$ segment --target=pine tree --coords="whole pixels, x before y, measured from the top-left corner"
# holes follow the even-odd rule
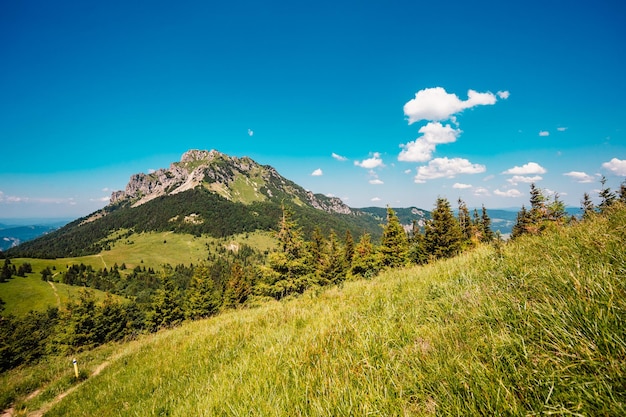
[[[606,187],[606,183],[607,179],[603,176],[600,181],[602,186],[599,196],[601,197],[601,201],[598,207],[599,211],[602,212],[606,211],[607,208],[614,204],[617,199],[616,194],[608,187]]]
[[[421,233],[418,223],[414,220],[413,224],[411,237],[409,240],[409,245],[408,258],[410,262],[420,265],[428,263],[428,256],[424,234]]]
[[[181,306],[179,294],[179,290],[175,286],[173,280],[168,276],[164,274],[161,277],[162,283],[162,287],[157,289],[152,297],[150,310],[146,313],[146,323],[151,330],[155,331],[161,328],[165,328],[175,326],[181,323],[184,317],[184,312]]]
[[[206,318],[217,313],[221,303],[221,295],[211,275],[211,271],[207,264],[203,263],[195,267],[193,275],[186,293],[185,316],[190,319]]]
[[[595,207],[589,195],[586,191],[583,195],[583,199],[581,201],[581,208],[583,211],[583,219],[587,219],[594,215],[595,213]]]
[[[525,234],[529,233],[529,228],[532,223],[531,213],[526,209],[523,204],[521,209],[518,213],[516,218],[516,222],[512,229],[511,238],[514,239]]]
[[[331,283],[337,284],[344,281],[346,269],[343,257],[344,253],[334,231],[331,230],[328,240],[327,245],[324,269],[323,272],[326,279]]]
[[[301,232],[296,223],[291,217],[291,212],[283,206],[283,213],[280,223],[280,229],[277,234],[279,245],[278,251],[268,254],[267,264],[260,268],[262,282],[258,286],[260,293],[279,299],[294,293],[302,293],[309,287],[316,284],[317,278],[315,273],[316,269],[315,262],[307,248]]]
[[[473,226],[470,217],[469,209],[463,200],[460,197],[458,200],[458,219],[459,225],[464,239],[468,244],[474,235]]]
[[[361,236],[361,237],[355,248],[354,254],[350,270],[350,276],[356,278],[360,277],[363,278],[369,278],[375,276],[379,271],[381,267],[380,259],[375,247],[372,243],[370,235],[366,233]]]
[[[555,193],[552,202],[547,206],[548,212],[548,219],[559,224],[563,223],[565,221],[567,214],[565,210],[565,204],[561,201],[558,193]]]
[[[246,277],[246,274],[244,269],[239,262],[234,262],[231,269],[230,279],[228,281],[224,295],[223,308],[235,308],[239,305],[244,304],[250,295],[252,290],[252,286],[250,282]]]
[[[491,220],[484,205],[482,205],[482,212],[480,224],[481,236],[481,241],[485,242],[489,242],[493,241],[495,237],[494,233],[491,228]]]
[[[426,224],[425,233],[427,252],[435,258],[448,258],[454,256],[460,252],[462,241],[462,232],[458,222],[454,216],[447,198],[438,198],[436,204],[436,208],[431,214],[431,220]]]
[[[344,253],[343,255],[344,269],[349,269],[353,258],[355,249],[354,246],[354,240],[352,235],[350,231],[346,230],[344,241]]]
[[[536,187],[533,182],[530,186],[530,201],[531,205],[530,216],[534,224],[538,225],[547,218],[546,198],[543,192],[540,188]]]
[[[383,230],[382,242],[380,248],[382,265],[385,267],[390,267],[392,268],[406,265],[407,261],[408,243],[408,237],[398,218],[392,208],[387,207],[387,223]]]

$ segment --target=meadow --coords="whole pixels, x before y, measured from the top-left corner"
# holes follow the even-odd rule
[[[72,382],[71,358],[59,357],[30,367],[14,369],[0,376],[1,395],[8,390],[19,391],[14,415],[46,411],[45,416],[211,416],[494,415],[626,415],[626,269],[626,210],[622,207],[573,226],[551,229],[541,236],[525,236],[503,245],[481,246],[457,257],[423,266],[390,270],[372,279],[351,282],[335,287],[220,315],[140,338],[127,344],[110,344],[77,356],[84,374],[82,382]],[[53,398],[73,386],[73,391],[59,401]],[[28,397],[28,392],[41,387],[39,395]]]

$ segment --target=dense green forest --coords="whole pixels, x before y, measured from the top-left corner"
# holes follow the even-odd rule
[[[108,237],[114,232],[121,229],[128,230],[127,234],[155,231],[172,231],[178,233],[188,233],[198,236],[204,234],[214,237],[221,237],[258,230],[275,230],[281,211],[281,204],[269,201],[246,204],[230,201],[201,187],[176,194],[159,197],[137,207],[130,207],[128,202],[104,207],[103,216],[90,221],[86,218],[77,219],[56,231],[8,250],[7,257],[52,258],[73,257],[94,254],[107,249],[112,242]],[[331,230],[350,230],[354,236],[369,233],[376,237],[380,236],[380,228],[376,219],[368,215],[330,214],[307,206],[293,206],[294,215],[307,235],[311,234],[315,227],[320,227],[326,234]],[[120,239],[127,236],[116,236]]]

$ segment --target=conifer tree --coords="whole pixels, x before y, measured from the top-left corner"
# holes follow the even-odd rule
[[[234,308],[246,302],[252,291],[252,286],[250,282],[246,277],[245,270],[239,262],[235,261],[232,266],[231,271],[230,278],[227,284],[224,296],[223,307],[228,308]]]
[[[565,208],[565,204],[561,201],[558,193],[555,193],[552,202],[547,206],[548,212],[548,219],[552,221],[560,224],[564,222],[567,215]]]
[[[409,246],[408,257],[410,262],[415,263],[419,265],[424,264],[428,262],[428,255],[427,251],[425,238],[423,234],[421,233],[420,228],[417,222],[413,220],[413,224],[411,237],[409,240]]]
[[[620,184],[620,190],[618,195],[620,203],[625,203],[626,205],[626,180]]]
[[[283,205],[283,212],[277,237],[279,242],[279,250],[268,254],[267,264],[260,269],[262,281],[258,286],[261,293],[279,299],[294,293],[301,293],[316,282],[315,263],[306,247],[302,234],[296,222],[292,220],[291,212]]]
[[[390,268],[406,265],[408,257],[407,258],[408,246],[408,237],[398,218],[392,208],[387,207],[387,223],[384,229],[380,248],[382,265],[385,267],[392,267]]]
[[[185,316],[190,319],[198,319],[208,317],[217,313],[221,303],[221,296],[220,292],[211,276],[211,271],[207,264],[203,263],[196,266],[188,288],[186,294]]]
[[[542,190],[533,183],[531,183],[530,188],[530,201],[531,205],[530,216],[532,221],[535,225],[539,225],[543,220],[547,218],[546,198]]]
[[[355,247],[355,249],[350,270],[350,276],[356,278],[369,278],[374,276],[379,272],[381,265],[379,257],[373,244],[372,245],[370,234],[364,233]]]
[[[516,222],[512,229],[511,239],[514,239],[525,234],[529,233],[529,228],[532,223],[531,213],[526,209],[523,204],[521,210],[517,213]]]
[[[475,233],[473,227],[470,217],[469,209],[463,200],[460,197],[458,200],[458,218],[459,224],[464,240],[468,243],[470,242]]]
[[[164,273],[161,277],[162,283],[162,287],[157,289],[152,297],[150,310],[146,313],[146,323],[150,330],[155,331],[161,328],[165,328],[175,326],[181,323],[184,317],[184,312],[181,306],[179,292],[171,278]]]
[[[494,233],[491,228],[491,220],[484,205],[482,205],[482,214],[480,223],[481,237],[481,241],[485,242],[489,242],[493,241],[495,237]]]
[[[345,272],[346,270],[341,246],[334,231],[331,229],[328,240],[325,260],[324,271],[323,269],[324,277],[331,283],[336,284],[342,282],[345,278]]]
[[[607,208],[614,204],[617,198],[616,194],[608,187],[606,185],[606,181],[607,181],[606,177],[602,176],[601,181],[602,188],[599,194],[601,201],[598,207],[599,211],[602,212],[606,211]]]
[[[344,269],[349,269],[352,262],[352,259],[354,255],[354,240],[350,230],[346,230],[344,241],[344,253],[343,255]]]
[[[595,207],[589,195],[586,191],[583,195],[583,199],[581,201],[581,208],[583,212],[583,219],[587,219],[591,217],[595,212]]]
[[[454,216],[449,203],[447,199],[441,197],[437,199],[435,210],[431,213],[432,219],[426,224],[425,231],[425,236],[427,252],[435,258],[448,258],[454,256],[460,252],[462,240],[462,232],[458,222]]]

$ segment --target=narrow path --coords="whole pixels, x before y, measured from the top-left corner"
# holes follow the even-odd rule
[[[59,308],[61,307],[61,303],[59,295],[57,290],[56,287],[52,281],[46,281],[49,283],[53,290],[54,294],[56,298],[57,307]]]
[[[101,254],[100,254],[96,256],[99,256],[103,264],[105,269],[107,268],[107,265],[103,258]]]

